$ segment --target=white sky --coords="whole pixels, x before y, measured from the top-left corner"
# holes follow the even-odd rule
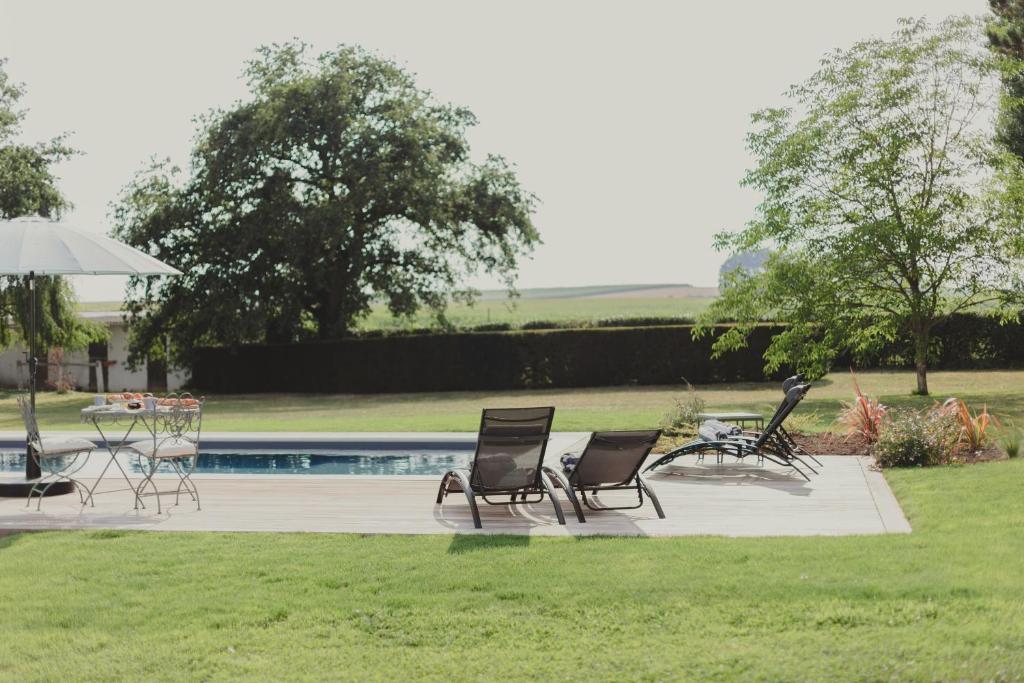
[[[862,0],[853,3],[810,0],[727,2],[446,1],[414,2],[57,2],[0,0],[0,57],[8,57],[8,75],[28,85],[26,139],[44,139],[66,130],[82,155],[60,166],[61,186],[76,207],[69,217],[84,227],[106,232],[110,204],[130,178],[153,154],[186,164],[194,132],[192,116],[246,96],[240,68],[258,45],[298,37],[324,50],[342,43],[357,44],[403,63],[440,99],[469,107],[481,121],[469,137],[476,156],[498,152],[517,165],[521,182],[542,200],[535,218],[544,242],[520,271],[520,287],[645,283],[715,284],[723,255],[710,248],[714,232],[742,225],[751,215],[758,196],[737,184],[751,161],[743,146],[751,111],[780,103],[786,86],[811,74],[823,52],[869,36],[890,34],[898,17],[986,12],[986,0]],[[82,300],[120,299],[122,279],[93,277],[76,282]]]

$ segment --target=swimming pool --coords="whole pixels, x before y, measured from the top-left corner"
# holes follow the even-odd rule
[[[276,450],[246,449],[204,450],[200,453],[196,474],[284,474],[343,475],[442,475],[450,469],[470,466],[473,456],[473,450],[397,450],[393,451],[373,450],[372,454],[351,450],[314,451],[286,453]],[[3,451],[0,455],[0,472],[23,472],[25,467],[25,452]],[[118,457],[120,461],[129,467],[132,472],[140,472],[137,457]],[[92,454],[88,467],[92,468],[98,463],[100,468],[106,461],[102,452]],[[87,469],[80,476],[90,476]]]

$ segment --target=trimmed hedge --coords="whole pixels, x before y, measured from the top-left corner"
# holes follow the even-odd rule
[[[197,349],[192,382],[198,388],[218,392],[418,392],[560,387],[678,384],[684,378],[693,383],[776,380],[791,373],[788,367],[767,378],[763,370],[763,353],[780,326],[766,325],[755,330],[746,349],[711,360],[712,337],[693,340],[689,324],[663,326],[598,328],[356,337],[339,341]],[[957,315],[936,328],[933,341],[932,369],[959,369],[1024,366],[1024,325],[1019,321],[1003,325],[989,316]],[[856,363],[859,368],[910,367],[910,359],[902,355],[897,344],[869,360]],[[849,366],[849,358],[839,358],[835,367]]]
[[[710,361],[711,338],[693,341],[690,326],[609,328],[381,337],[281,345],[254,345],[198,349],[192,383],[202,389],[218,392],[351,392],[356,393],[515,389],[522,388],[676,384],[684,378],[693,383],[764,380],[762,355],[775,328],[759,328],[752,336],[749,351]]]
[[[958,314],[937,325],[933,333],[930,364],[935,369],[971,369],[1024,367],[1024,324],[1021,319],[1005,324],[993,317],[970,314]],[[912,359],[905,357],[896,349],[892,349],[888,357],[884,357],[879,365],[909,367]],[[904,355],[909,347],[909,341],[902,347]]]

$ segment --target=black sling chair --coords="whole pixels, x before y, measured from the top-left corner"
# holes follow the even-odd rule
[[[661,434],[661,430],[643,430],[639,431],[610,431],[593,433],[573,468],[566,475],[547,467],[544,471],[556,479],[560,486],[563,479],[567,479],[569,486],[579,492],[586,507],[595,511],[608,510],[635,509],[643,506],[645,493],[651,501],[659,517],[665,519],[665,514],[655,493],[640,474],[640,469],[652,449],[657,443]],[[587,494],[614,490],[632,490],[638,494],[637,505],[609,506],[600,503],[594,504]]]
[[[448,471],[442,479],[436,500],[440,505],[448,494],[461,491],[467,498],[476,528],[483,528],[475,499],[480,498],[491,505],[510,505],[540,502],[547,495],[551,501],[559,524],[566,523],[550,477],[555,477],[568,496],[580,522],[586,522],[577,498],[565,477],[554,470],[546,472],[543,466],[555,408],[551,407],[534,408],[488,409],[483,411],[475,455],[471,470],[459,469]],[[493,500],[498,496],[508,496],[508,500]]]
[[[800,446],[786,429],[784,424],[779,424],[777,431],[772,437],[776,447],[789,453],[792,457],[800,459],[807,457],[820,467],[822,463],[813,455]],[[798,384],[806,384],[809,388],[811,383],[805,383],[801,374],[797,374],[786,379],[782,384],[783,393],[787,394],[790,389]],[[755,440],[760,436],[761,432],[756,430],[742,430],[740,435],[744,438]],[[786,401],[785,396],[776,411],[776,414],[785,408]],[[810,470],[817,471],[804,463]]]
[[[796,384],[787,391],[785,399],[763,432],[759,433],[756,438],[722,432],[707,423],[703,424],[698,431],[700,438],[670,451],[659,458],[644,470],[646,472],[671,462],[681,456],[695,454],[702,458],[705,453],[715,453],[720,462],[723,455],[731,455],[741,459],[753,455],[777,464],[790,467],[805,479],[810,481],[804,469],[817,473],[814,469],[808,465],[786,445],[782,442],[779,433],[779,427],[805,396],[810,387],[810,384]]]
[[[822,463],[812,454],[806,451],[803,447],[798,444],[788,432],[783,424],[779,424],[778,434],[784,444],[789,447],[792,452],[795,456],[803,456],[811,459],[817,466],[822,466]],[[794,386],[805,383],[802,375],[799,373],[784,380],[782,387],[783,393],[786,394]],[[806,383],[809,388],[811,383]]]

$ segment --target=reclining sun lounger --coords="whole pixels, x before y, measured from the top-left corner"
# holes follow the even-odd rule
[[[659,429],[638,431],[619,431],[597,432],[592,434],[582,453],[565,467],[564,475],[550,468],[543,469],[560,483],[567,478],[570,489],[566,493],[574,489],[579,492],[586,507],[596,511],[604,510],[635,509],[643,506],[645,493],[652,503],[659,517],[665,519],[665,514],[654,492],[640,474],[640,469],[651,450],[656,445],[661,433]],[[596,495],[601,491],[632,490],[638,494],[638,505],[608,506],[599,503],[595,505],[588,493]]]
[[[786,453],[789,457],[798,459],[807,458],[811,460],[820,467],[822,463],[812,454],[808,452],[800,445],[796,441],[786,429],[784,424],[779,424],[775,433],[771,437],[771,442],[775,448]],[[782,385],[783,393],[787,394],[792,387],[805,383],[809,389],[810,384],[803,381],[802,375],[798,374],[784,380]],[[733,427],[729,435],[741,437],[750,440],[756,440],[763,432],[756,430],[738,430]],[[785,409],[786,403],[785,396],[776,411],[776,414]],[[706,421],[702,426],[710,423],[712,421]],[[810,469],[816,473],[814,469],[804,463]],[[759,457],[759,462],[763,458]]]
[[[475,456],[470,470],[458,469],[447,472],[442,479],[436,500],[439,505],[449,493],[462,492],[467,498],[476,528],[483,528],[475,499],[480,498],[491,505],[510,505],[541,502],[545,495],[550,498],[559,524],[566,524],[551,478],[555,478],[566,492],[580,522],[586,522],[575,493],[563,475],[552,470],[545,471],[543,464],[554,412],[554,407],[537,408],[489,409],[483,411]],[[509,500],[492,500],[498,496],[508,496]],[[528,499],[532,495],[537,495],[536,499]]]
[[[704,422],[698,430],[698,438],[663,455],[643,471],[648,471],[669,463],[681,456],[695,454],[701,459],[707,453],[715,453],[720,463],[724,454],[742,458],[752,455],[792,468],[809,481],[804,469],[816,473],[784,439],[779,432],[782,424],[804,397],[810,388],[810,384],[797,384],[790,387],[785,398],[763,432],[747,436],[737,427],[714,421]]]
[[[778,428],[778,435],[782,443],[792,451],[793,455],[806,457],[812,460],[819,466],[823,465],[814,455],[809,453],[801,446],[794,439],[785,428],[784,424],[780,424]],[[783,393],[787,394],[790,389],[794,386],[802,384],[806,384],[810,388],[810,383],[805,383],[802,374],[797,374],[784,380],[782,387]],[[779,409],[780,411],[785,402],[785,397]],[[755,437],[759,434],[754,434]]]

